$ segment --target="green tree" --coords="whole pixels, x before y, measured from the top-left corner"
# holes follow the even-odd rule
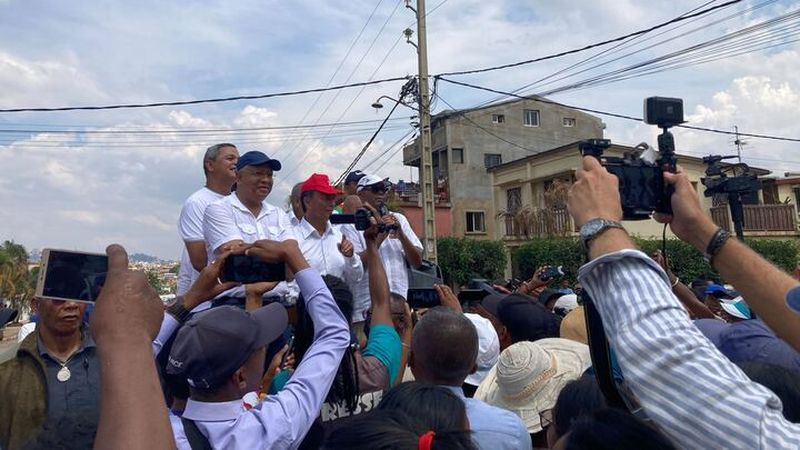
[[[21,310],[27,309],[30,299],[33,295],[35,287],[35,278],[31,282],[31,276],[28,270],[27,261],[27,252],[23,246],[12,241],[5,240],[0,247],[0,301],[10,303],[12,307]]]
[[[502,277],[506,263],[506,255],[504,246],[501,241],[493,241],[477,240],[466,238],[459,238],[445,237],[437,240],[438,262],[442,270],[446,283],[455,286],[465,285],[471,278],[483,278],[491,281]]]
[[[156,270],[146,270],[145,273],[148,279],[149,284],[154,288],[159,295],[164,293],[166,287],[161,278],[159,274]]]

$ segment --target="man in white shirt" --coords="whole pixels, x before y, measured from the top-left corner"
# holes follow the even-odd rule
[[[240,157],[236,166],[237,173],[236,180],[237,189],[234,193],[208,206],[204,214],[203,233],[207,247],[209,262],[222,252],[243,244],[251,244],[264,239],[278,241],[294,238],[288,215],[282,209],[267,202],[266,199],[273,187],[273,172],[281,170],[281,163],[259,151],[250,151]],[[267,294],[270,297],[283,297],[289,292],[284,282]],[[244,288],[240,286],[223,294],[230,297],[244,298]]]
[[[380,252],[390,285],[390,291],[405,298],[408,290],[408,276],[406,262],[412,267],[419,267],[422,262],[422,254],[423,246],[403,214],[396,212],[389,212],[385,204],[386,196],[388,189],[388,183],[384,178],[374,175],[365,175],[358,182],[358,195],[362,202],[370,204],[383,215],[381,219],[386,226],[393,228],[386,238],[380,244]],[[367,276],[366,276],[353,288],[354,300],[354,329],[359,330],[359,323],[363,324],[365,316],[370,304]],[[356,252],[360,254],[365,248],[363,234],[356,231],[354,227],[349,226],[340,228],[354,244]]]
[[[341,278],[351,287],[363,278],[364,270],[361,258],[355,254],[353,245],[342,233],[338,227],[333,227],[329,220],[334,208],[336,197],[340,192],[332,187],[327,176],[322,174],[314,174],[301,185],[301,206],[303,213],[303,218],[294,229],[294,233],[297,239],[301,250],[311,267],[315,268],[323,275],[331,275]]]
[[[208,205],[230,194],[232,186],[236,177],[236,165],[239,156],[237,148],[233,144],[227,143],[222,143],[211,146],[206,150],[203,160],[203,167],[206,179],[206,185],[192,194],[184,203],[178,223],[178,231],[185,244],[182,253],[177,285],[176,296],[185,294],[197,278],[201,269],[207,265],[207,255],[203,232],[203,219],[205,211]]]

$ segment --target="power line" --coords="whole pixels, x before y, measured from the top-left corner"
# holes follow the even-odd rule
[[[245,100],[252,100],[292,96],[318,92],[335,91],[349,88],[367,86],[399,81],[405,81],[409,77],[403,76],[370,81],[360,82],[327,87],[265,94],[202,99],[196,100],[160,102],[137,104],[121,104],[97,106],[45,107],[47,108],[14,108],[0,109],[0,113],[37,112],[53,112],[62,111],[95,110],[131,109],[170,106],[176,106],[227,102]]]
[[[311,128],[336,127],[349,127],[355,125],[359,125],[377,123],[383,121],[380,119],[374,119],[372,120],[350,121],[346,122],[315,124],[306,124],[279,126],[239,128],[183,129],[178,129],[120,130],[115,128],[114,130],[64,130],[42,129],[0,129],[0,133],[13,134],[35,134],[39,133],[56,134],[196,134],[198,133],[203,134],[212,133],[217,134],[282,130],[306,129]],[[389,119],[395,121],[406,120],[401,118]]]
[[[570,105],[541,98],[537,96],[524,96],[481,86],[447,79],[442,77],[438,77],[443,81],[453,84],[521,99],[538,101],[538,102],[560,106],[586,112],[634,121],[641,122],[642,118],[622,114]],[[768,135],[764,134],[739,132],[738,136],[792,142],[800,142],[800,138],[785,137]],[[687,125],[677,125],[677,127],[726,135],[736,135],[735,132],[710,128]],[[454,109],[449,103],[442,99],[449,106]]]
[[[498,70],[522,66],[537,62],[559,58],[568,55],[582,52],[594,48],[621,41],[636,36],[648,33],[655,30],[665,27],[671,24],[676,23],[696,17],[704,15],[716,10],[741,2],[743,0],[731,0],[731,1],[700,11],[664,22],[649,28],[630,33],[623,36],[592,44],[579,48],[528,60],[485,68],[461,71],[447,72],[439,74],[441,76],[454,76],[481,73]]]

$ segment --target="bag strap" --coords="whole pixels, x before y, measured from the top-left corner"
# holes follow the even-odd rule
[[[208,440],[202,433],[195,423],[194,421],[181,417],[181,421],[183,425],[185,434],[192,450],[213,450],[213,449]]]

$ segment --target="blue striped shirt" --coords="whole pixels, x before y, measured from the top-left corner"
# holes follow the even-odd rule
[[[617,354],[626,382],[652,420],[681,448],[715,448],[750,449],[800,448],[800,424],[792,424],[783,417],[781,401],[770,390],[750,380],[741,370],[722,355],[691,322],[688,315],[672,292],[666,274],[655,262],[638,250],[623,250],[600,257],[580,268],[579,281],[594,300],[603,320],[606,333]]]

